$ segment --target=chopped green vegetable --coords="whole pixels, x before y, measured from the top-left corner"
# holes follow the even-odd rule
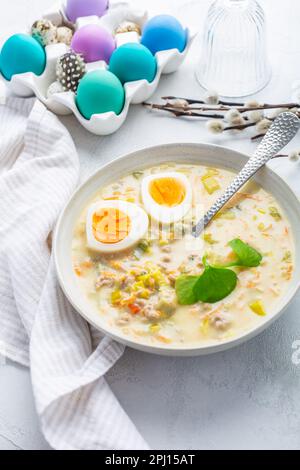
[[[135,251],[134,249],[133,255],[136,260],[140,260],[142,258],[142,254],[141,250],[137,249]]]
[[[144,239],[143,240],[142,239],[138,245],[138,248],[145,253],[149,252],[150,248],[150,244],[148,240]]]
[[[218,215],[214,218],[222,218],[226,220],[232,220],[236,219],[236,215],[232,209],[228,209],[230,210],[226,210],[220,211],[219,215]]]
[[[205,242],[211,245],[212,245],[219,243],[215,240],[213,238],[211,233],[205,233],[203,238]]]
[[[161,328],[162,327],[158,324],[153,324],[149,326],[149,329],[150,333],[155,334],[159,332]]]
[[[118,303],[121,299],[121,291],[119,290],[115,290],[117,291],[113,291],[111,295],[111,301],[113,305],[119,304]]]
[[[202,180],[205,190],[211,195],[218,190],[222,188],[216,178],[212,177],[208,177],[204,178],[203,176]]]
[[[138,277],[138,281],[142,281],[144,283],[145,287],[153,287],[157,288],[157,289],[165,286],[169,284],[168,283],[164,274],[158,269],[153,271],[150,269],[148,273],[144,275],[142,275]]]
[[[207,335],[209,328],[209,319],[210,318],[206,317],[202,320],[202,322],[200,326],[200,332],[205,336]]]
[[[260,316],[266,316],[266,312],[264,307],[261,301],[255,301],[251,303],[250,302],[249,306],[252,311],[256,314]]]
[[[133,173],[134,178],[139,179],[143,176],[143,172],[141,172],[137,171]]]
[[[283,262],[290,263],[292,262],[292,253],[290,251],[286,251],[282,260]]]
[[[271,217],[273,217],[276,221],[280,221],[282,218],[282,217],[277,208],[275,207],[269,207],[269,213]]]
[[[130,285],[129,291],[132,293],[133,293],[138,297],[144,299],[149,299],[151,293],[149,289],[147,287],[146,289],[145,283],[141,280],[139,280]]]
[[[257,226],[259,231],[264,232],[266,228],[266,227],[264,223],[259,223],[261,224],[257,224],[259,225]]]
[[[219,170],[218,170],[214,168],[209,168],[209,167],[205,170],[207,170],[205,174],[202,176],[202,180],[203,180],[210,177],[219,175],[220,174]]]
[[[266,211],[264,209],[258,208],[258,212],[264,215],[265,213],[266,215]]]
[[[219,219],[232,220],[236,219],[236,215],[233,209],[233,208],[229,209],[224,209],[219,212],[219,214],[218,212],[214,218],[215,220]]]
[[[257,267],[260,265],[263,258],[261,254],[256,250],[249,245],[245,243],[239,239],[235,239],[228,243],[229,245],[237,257],[237,260],[233,262],[226,266],[227,267]]]

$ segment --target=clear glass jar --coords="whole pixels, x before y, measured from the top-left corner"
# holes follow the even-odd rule
[[[266,30],[264,10],[256,0],[215,0],[209,10],[205,25],[200,61],[197,66],[196,73],[197,79],[204,88],[218,91],[221,96],[230,97],[240,97],[254,94],[266,86],[271,76],[271,69],[268,61],[266,49]]]

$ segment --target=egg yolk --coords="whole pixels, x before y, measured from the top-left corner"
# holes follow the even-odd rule
[[[178,179],[170,177],[165,177],[154,180],[150,183],[149,190],[150,194],[154,201],[160,205],[171,207],[179,205],[183,202],[186,196],[186,191],[183,185]]]
[[[122,241],[129,235],[131,228],[131,222],[129,217],[124,213],[118,209],[114,208],[104,208],[94,214],[93,219],[93,231],[95,239],[100,242],[106,244],[111,244],[118,243]]]

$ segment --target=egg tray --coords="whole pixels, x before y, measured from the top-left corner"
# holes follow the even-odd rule
[[[180,52],[176,49],[161,51],[156,54],[157,64],[157,73],[155,79],[150,84],[146,79],[127,83],[123,86],[125,90],[125,103],[122,112],[118,115],[113,112],[92,115],[90,120],[85,119],[78,110],[75,98],[75,93],[70,91],[55,94],[48,98],[47,91],[50,85],[56,81],[56,65],[58,58],[70,50],[69,46],[61,43],[46,46],[46,67],[42,75],[38,76],[31,72],[15,75],[8,81],[0,74],[2,79],[14,94],[23,97],[35,96],[50,110],[58,115],[68,115],[73,113],[82,126],[92,133],[98,135],[109,135],[117,131],[125,121],[131,104],[139,104],[149,99],[155,91],[159,83],[161,75],[175,72],[185,59],[193,39],[192,35],[187,29],[187,44],[184,51]],[[99,24],[106,28],[112,33],[123,21],[130,21],[139,25],[142,29],[148,18],[147,10],[139,10],[132,8],[128,3],[111,1],[107,12],[103,17],[91,16],[77,19],[76,25],[72,24],[66,17],[64,5],[59,4],[42,15],[42,19],[47,19],[57,26],[62,24],[72,26],[75,30],[87,24]],[[87,72],[104,66],[102,62],[87,63]]]

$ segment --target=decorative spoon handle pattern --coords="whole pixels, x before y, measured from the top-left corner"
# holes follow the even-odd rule
[[[233,181],[222,196],[221,196],[202,219],[194,226],[192,230],[194,237],[199,237],[202,232],[215,216],[226,204],[241,188],[248,181],[273,157],[294,138],[298,131],[300,126],[300,121],[295,114],[288,112],[284,112],[275,120],[257,149],[254,155],[249,160],[245,166]]]

